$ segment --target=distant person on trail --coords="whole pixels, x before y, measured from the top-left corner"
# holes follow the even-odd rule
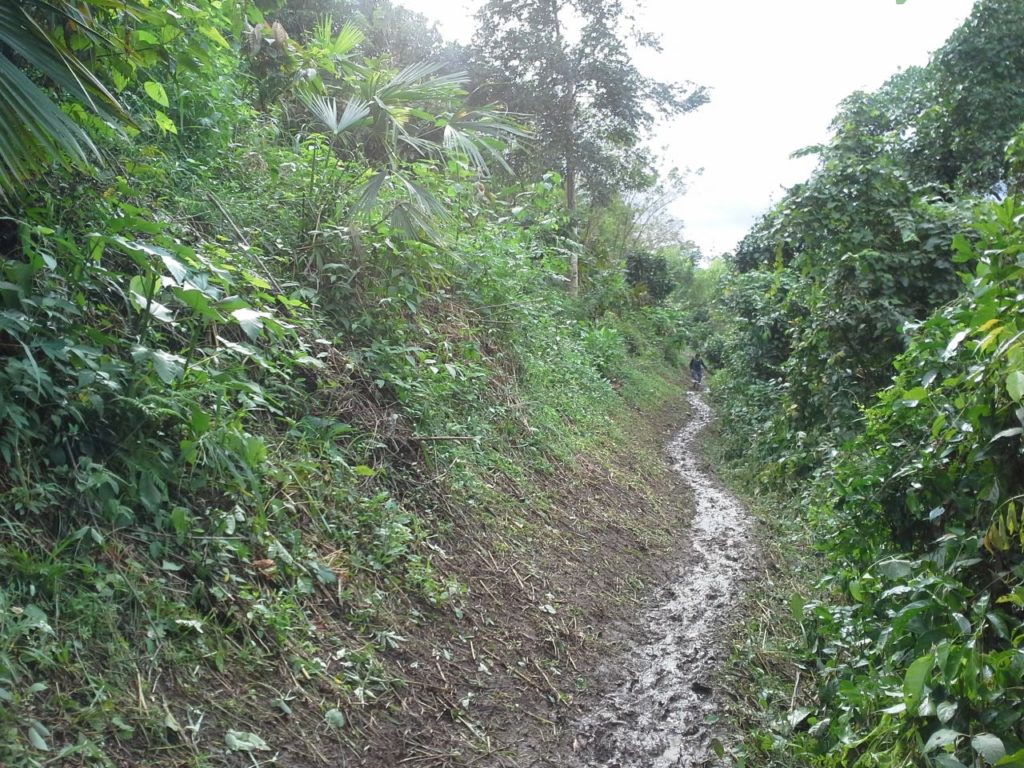
[[[699,353],[696,353],[691,359],[689,365],[690,370],[693,381],[693,385],[694,389],[698,389],[701,384],[703,376],[707,369]]]

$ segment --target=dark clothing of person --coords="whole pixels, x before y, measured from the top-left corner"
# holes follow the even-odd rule
[[[689,364],[691,374],[696,383],[700,383],[706,368],[703,361],[699,355],[692,358]]]

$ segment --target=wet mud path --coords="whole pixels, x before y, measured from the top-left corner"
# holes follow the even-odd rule
[[[674,438],[668,448],[674,467],[693,491],[696,510],[686,529],[679,532],[678,572],[659,592],[625,653],[608,661],[599,678],[605,679],[604,693],[570,729],[574,733],[573,756],[568,764],[582,768],[663,768],[669,766],[693,767],[709,765],[721,693],[714,688],[715,673],[729,655],[729,629],[741,621],[742,596],[759,572],[755,524],[741,504],[721,486],[700,451],[700,434],[711,419],[711,411],[700,393],[688,394],[694,417]]]

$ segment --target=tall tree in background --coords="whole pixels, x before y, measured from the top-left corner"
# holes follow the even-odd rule
[[[632,60],[627,42],[630,38],[642,47],[658,50],[659,44],[656,37],[638,31],[619,0],[488,0],[478,14],[479,26],[472,50],[477,79],[484,83],[478,90],[484,100],[504,102],[510,109],[534,116],[537,138],[518,160],[520,166],[535,172],[556,169],[562,173],[567,207],[573,212],[581,186],[595,199],[608,199],[612,192],[643,188],[651,183],[650,157],[640,146],[645,131],[651,127],[657,114],[668,116],[689,112],[707,101],[707,90],[690,84],[664,83],[642,75]],[[569,270],[572,288],[578,288],[578,265],[574,258]]]

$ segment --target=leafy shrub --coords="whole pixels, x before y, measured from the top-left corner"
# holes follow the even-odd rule
[[[593,327],[582,332],[582,341],[584,349],[593,362],[598,371],[605,377],[611,380],[617,379],[626,360],[627,355],[624,343],[620,335],[614,328],[604,327]]]
[[[956,261],[972,267],[965,294],[914,330],[910,347],[896,362],[900,374],[866,414],[865,433],[843,449],[820,489],[818,513],[830,552],[840,569],[832,584],[852,601],[847,604],[808,606],[805,624],[820,672],[822,704],[836,716],[817,733],[828,756],[846,765],[895,765],[932,763],[944,766],[982,764],[1018,765],[1024,762],[1024,724],[1018,704],[1024,665],[1019,646],[1024,635],[1024,540],[1019,513],[1024,492],[1024,318],[1019,299],[1024,233],[1020,226],[1024,209],[1013,198],[982,208],[975,226],[977,243],[958,237]]]

